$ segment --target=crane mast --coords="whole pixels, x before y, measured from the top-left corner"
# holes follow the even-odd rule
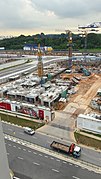
[[[40,45],[38,45],[38,63],[37,67],[38,71],[38,77],[42,78],[41,79],[41,83],[42,82],[43,74],[43,68],[42,55],[40,47]]]
[[[68,56],[69,60],[68,67],[70,70],[72,66],[72,32],[70,30],[66,30],[66,32],[68,35]]]

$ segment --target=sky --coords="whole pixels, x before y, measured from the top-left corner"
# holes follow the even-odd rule
[[[75,31],[78,29],[78,25],[86,25],[90,23],[97,22],[101,21],[101,0],[95,0],[97,1],[89,0],[38,0],[0,0],[0,36],[5,35],[17,36],[22,34],[25,35],[32,35],[43,32],[45,34],[65,32],[65,30],[70,30]]]

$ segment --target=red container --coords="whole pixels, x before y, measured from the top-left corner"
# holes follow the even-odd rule
[[[39,110],[39,118],[43,120],[44,118],[44,110]]]
[[[0,108],[7,110],[10,110],[11,112],[11,105],[8,103],[4,102],[0,102]]]

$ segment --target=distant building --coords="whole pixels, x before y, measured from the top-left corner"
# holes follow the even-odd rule
[[[0,47],[0,50],[5,50],[5,47]]]
[[[37,46],[34,44],[25,44],[23,48],[23,50],[30,51],[37,51],[38,50],[38,46]],[[50,46],[43,46],[45,47],[40,47],[40,50],[45,51],[49,51],[49,52],[53,50],[54,49]]]

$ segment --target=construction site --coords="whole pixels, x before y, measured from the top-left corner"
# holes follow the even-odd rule
[[[58,60],[53,63],[51,61],[44,65],[43,60],[43,53],[39,45],[37,53],[37,68],[31,72],[31,73],[17,76],[17,78],[13,75],[8,78],[6,84],[1,84],[0,89],[0,106],[1,110],[6,110],[10,111],[14,113],[19,113],[30,117],[34,119],[41,120],[47,123],[52,122],[57,125],[60,120],[63,122],[57,114],[60,113],[65,115],[65,119],[64,126],[68,115],[70,115],[70,118],[73,118],[73,128],[75,123],[76,128],[90,131],[96,133],[101,134],[101,74],[101,58],[92,57],[88,55],[81,56],[73,58],[72,47],[72,32],[68,30],[68,55],[67,53],[68,58],[63,58],[60,54],[60,60]],[[82,124],[78,122],[78,117],[81,113],[87,117],[81,116],[80,121],[83,121]],[[92,117],[97,126],[96,131],[92,125]],[[91,117],[90,122],[86,120]]]

